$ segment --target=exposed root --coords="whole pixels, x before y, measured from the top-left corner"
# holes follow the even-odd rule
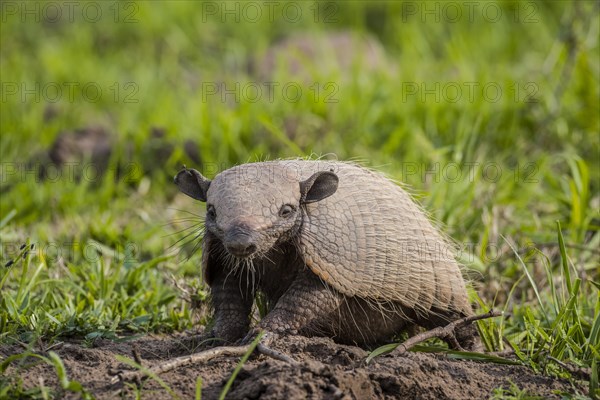
[[[218,347],[206,350],[193,354],[172,359],[163,363],[158,364],[145,370],[124,371],[120,371],[111,379],[111,383],[115,384],[119,382],[140,382],[151,375],[158,375],[178,368],[184,366],[202,363],[220,356],[242,356],[251,350],[252,344],[240,346],[226,346]],[[256,346],[256,352],[264,355],[293,365],[298,364],[295,360],[282,353],[272,349],[261,343]]]
[[[407,351],[414,346],[427,340],[433,338],[438,338],[449,342],[459,350],[463,350],[456,339],[455,330],[466,326],[475,321],[485,319],[502,316],[502,312],[493,310],[484,314],[471,316],[456,320],[443,327],[438,327],[411,337],[399,345],[394,351],[395,352],[401,354]]]

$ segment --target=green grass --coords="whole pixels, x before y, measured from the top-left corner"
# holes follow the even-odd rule
[[[118,338],[124,335],[177,331],[208,322],[191,309],[207,298],[199,270],[200,254],[191,254],[192,246],[173,245],[198,218],[181,210],[202,214],[196,203],[177,197],[171,178],[186,159],[180,145],[193,138],[209,176],[233,164],[258,159],[335,153],[339,159],[359,159],[412,186],[416,195],[456,242],[476,290],[472,299],[483,309],[504,309],[511,317],[478,323],[488,350],[515,349],[519,361],[544,374],[570,376],[555,360],[593,370],[589,385],[597,394],[600,323],[599,271],[600,219],[600,70],[598,6],[593,2],[497,2],[504,16],[490,23],[477,7],[473,23],[466,21],[467,10],[458,23],[407,15],[407,3],[322,3],[317,9],[312,2],[299,2],[303,17],[293,24],[276,15],[272,24],[266,13],[256,22],[224,23],[222,14],[208,15],[193,1],[132,3],[135,7],[103,3],[103,19],[90,24],[77,12],[72,23],[65,16],[56,23],[37,21],[30,15],[2,13],[0,66],[2,74],[0,206],[0,342],[52,342],[60,337]],[[292,81],[301,87],[303,95],[292,103],[277,92],[275,101],[255,101],[241,94],[239,101],[221,101],[220,95],[206,95],[207,83],[224,82],[229,89],[257,82],[246,64],[282,36],[309,31],[317,35],[348,29],[378,39],[386,49],[386,66],[367,74],[357,66],[342,74],[326,67],[326,57],[308,63],[309,83],[279,67],[272,78],[282,86]],[[118,137],[119,145],[110,161],[113,171],[120,159],[132,161],[124,175],[108,174],[101,179],[72,179],[64,174],[53,180],[39,181],[26,164],[37,161],[61,131],[89,126],[102,125]],[[148,158],[148,131],[153,127],[165,128],[165,139],[177,146],[168,158]],[[48,89],[55,82],[63,88],[63,96],[53,104]],[[92,83],[103,91],[93,102],[82,88]],[[494,101],[481,90],[485,86],[502,88],[502,95]],[[456,102],[449,90],[458,85],[464,95]],[[333,103],[327,101],[327,84],[334,82]],[[64,82],[76,82],[71,100]],[[468,82],[476,84],[473,98],[467,96]],[[138,22],[126,22],[129,11]],[[321,89],[315,100],[314,82]],[[323,19],[332,12],[336,22]]]
[[[529,395],[526,390],[521,390],[515,383],[511,382],[509,388],[499,388],[495,390],[491,399],[494,400],[543,400],[543,397],[533,395]]]
[[[65,392],[69,392],[74,394],[78,394],[78,397],[86,400],[95,398],[82,386],[81,382],[70,380],[68,377],[67,371],[61,358],[53,351],[48,351],[48,357],[42,356],[34,352],[26,351],[25,352],[8,357],[0,365],[0,372],[4,373],[11,362],[29,357],[38,359],[54,367],[57,375],[60,387]],[[0,398],[44,398],[42,399],[52,398],[57,394],[52,392],[44,385],[42,380],[39,387],[25,390],[22,389],[21,382],[17,381],[16,384],[11,384],[10,378],[5,378],[4,375],[0,379]]]

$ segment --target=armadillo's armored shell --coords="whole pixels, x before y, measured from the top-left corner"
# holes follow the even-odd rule
[[[381,302],[397,302],[416,311],[426,311],[434,307],[441,310],[451,310],[468,315],[472,313],[468,300],[464,281],[451,248],[421,210],[403,189],[382,175],[353,164],[337,162],[321,162],[297,161],[303,180],[318,170],[333,170],[339,178],[339,186],[335,194],[321,201],[306,205],[306,216],[299,235],[299,248],[302,257],[309,268],[335,289],[349,296],[356,296]]]

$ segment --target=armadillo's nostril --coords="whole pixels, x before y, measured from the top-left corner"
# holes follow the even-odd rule
[[[235,256],[240,257],[247,257],[253,254],[257,250],[257,246],[253,243],[249,235],[243,235],[239,234],[230,238],[226,241],[225,245],[228,252]]]

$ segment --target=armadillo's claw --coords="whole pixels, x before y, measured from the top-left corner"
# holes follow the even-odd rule
[[[191,336],[181,339],[177,344],[178,348],[195,351],[202,349],[214,347],[223,344],[224,340],[219,338],[215,334],[213,329],[208,332],[204,332],[204,333]]]
[[[276,333],[268,331],[263,331],[261,339],[259,345],[266,346],[268,346],[274,342],[275,342],[278,337]]]
[[[245,336],[236,343],[238,345],[247,345],[253,342],[253,341],[260,332],[257,328],[252,328]]]
[[[255,342],[260,334],[260,338],[256,346],[254,352],[254,356],[261,354],[277,360],[279,360],[290,364],[297,365],[297,361],[289,356],[281,352],[270,347],[270,345],[278,339],[279,335],[274,332],[261,329],[257,327],[251,330],[248,334],[242,341],[242,345],[252,346],[250,345]]]
[[[276,333],[262,329],[258,327],[254,327],[256,328],[251,329],[248,333],[244,338],[240,340],[239,345],[248,345],[254,342],[259,335],[261,335],[261,338],[259,344],[265,346],[270,345],[278,336]]]

